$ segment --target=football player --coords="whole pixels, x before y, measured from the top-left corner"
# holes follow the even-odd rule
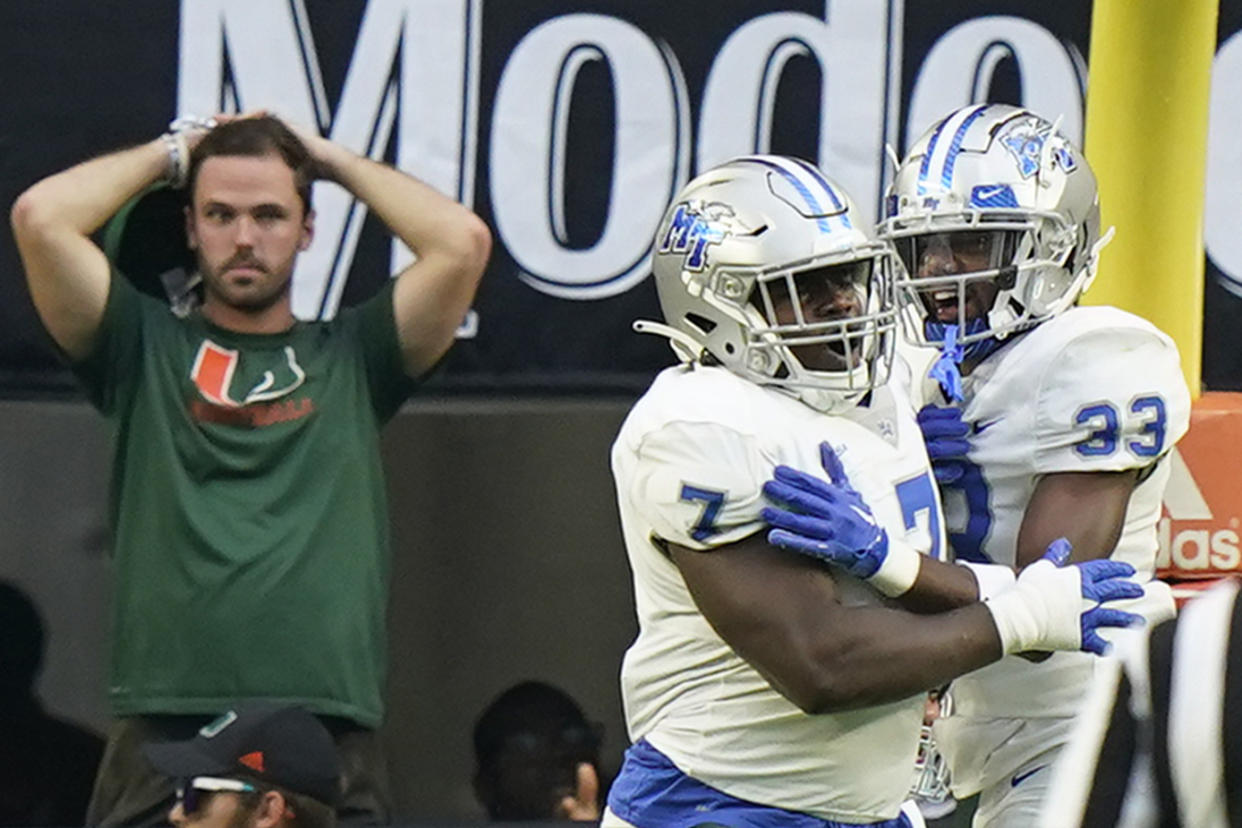
[[[625,420],[611,452],[621,520],[633,575],[640,632],[623,661],[622,686],[631,746],[609,796],[603,826],[911,826],[919,819],[901,806],[911,781],[927,690],[1015,651],[1097,648],[1096,624],[1126,624],[1132,617],[1083,600],[1136,595],[1140,588],[1115,577],[1132,567],[1107,561],[1061,568],[1051,559],[1031,567],[987,604],[976,603],[939,614],[917,615],[893,606],[888,598],[909,591],[923,557],[945,553],[939,502],[918,425],[902,388],[889,380],[897,318],[889,247],[877,241],[844,192],[809,163],[784,157],[754,156],[734,160],[696,177],[675,197],[654,241],[654,274],[665,323],[639,322],[635,327],[667,336],[682,364],[662,371]],[[821,544],[881,564],[848,572],[770,546],[763,516],[764,495],[814,510],[826,492],[831,536]],[[820,486],[809,476],[823,465],[832,483]],[[1062,541],[1048,555],[1063,555]]]
[[[1169,475],[1169,452],[1188,427],[1189,396],[1173,341],[1145,320],[1111,307],[1076,307],[1095,274],[1101,240],[1096,182],[1085,157],[1047,120],[1023,108],[984,103],[953,111],[919,138],[896,172],[879,234],[893,243],[901,261],[897,281],[911,336],[940,350],[923,386],[928,404],[918,414],[940,487],[952,551],[962,562],[1003,565],[976,569],[986,595],[996,573],[1019,572],[1040,559],[1051,540],[1066,537],[1075,560],[1110,559],[1131,564],[1146,587],[1144,599],[1130,608],[1153,622],[1173,616],[1174,605],[1167,586],[1152,581],[1163,492]],[[1008,657],[952,682],[952,714],[935,723],[936,739],[949,763],[954,793],[958,798],[980,793],[974,826],[1031,826],[1093,669],[1091,657],[1067,651],[1040,662]],[[945,578],[962,575],[945,567]]]

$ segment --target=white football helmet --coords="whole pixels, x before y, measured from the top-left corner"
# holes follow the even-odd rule
[[[900,164],[887,197],[879,235],[891,241],[904,266],[896,275],[908,335],[921,345],[945,340],[945,325],[957,325],[956,341],[970,348],[973,343],[995,342],[1050,318],[1072,306],[1094,278],[1100,247],[1098,195],[1095,178],[1083,155],[1051,123],[1025,109],[1001,104],[976,104],[959,109],[933,125],[916,143]]]
[[[676,196],[658,227],[653,252],[655,281],[666,324],[638,321],[635,329],[669,336],[674,350],[684,362],[718,364],[754,383],[788,388],[809,405],[821,411],[841,410],[888,379],[897,320],[890,247],[874,239],[869,222],[862,218],[845,192],[809,162],[781,156],[758,155],[737,158],[696,177]]]

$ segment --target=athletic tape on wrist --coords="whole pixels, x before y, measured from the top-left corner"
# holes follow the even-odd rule
[[[963,561],[957,561],[957,563],[971,570],[975,577],[978,587],[977,599],[984,602],[1014,585],[1016,578],[1014,571],[1008,566],[996,564],[986,564]]]
[[[985,600],[985,605],[990,611],[1006,655],[1034,650],[1078,650],[1081,646],[1081,614],[1086,603],[1082,597],[1080,572],[1074,567],[1057,567],[1048,560],[1040,560],[1024,569],[1012,587]]]
[[[922,555],[911,546],[901,541],[889,538],[888,552],[878,570],[867,580],[876,589],[887,597],[894,598],[906,593],[913,585],[918,576]]]

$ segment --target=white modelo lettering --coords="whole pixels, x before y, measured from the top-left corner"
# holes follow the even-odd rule
[[[248,0],[197,0],[181,4],[178,112],[199,114],[267,108],[300,124],[316,127],[359,154],[381,158],[396,126],[396,164],[468,206],[473,200],[481,0],[388,0],[368,3],[360,23],[356,44],[335,114],[330,113],[303,0],[265,4]],[[303,318],[331,317],[336,311],[366,210],[339,186],[315,187],[316,232],[313,246],[300,258],[294,280],[294,313]],[[409,250],[394,240],[391,265],[394,273],[413,260]]]
[[[539,43],[560,47],[556,72],[527,57],[517,79],[513,57],[497,102],[518,110],[537,70],[546,69],[541,95],[561,102],[511,124],[538,120],[544,142],[521,149],[518,135],[493,134],[493,174],[505,179],[493,193],[513,230],[528,193],[553,191],[536,222],[542,231],[519,256],[540,289],[575,298],[595,298],[621,292],[642,278],[648,261],[637,253],[657,219],[655,204],[685,179],[689,145],[686,95],[675,57],[621,21],[582,14],[546,23]],[[397,164],[466,204],[472,204],[476,160],[480,0],[388,0],[367,4],[337,111],[329,110],[303,0],[265,4],[244,0],[198,0],[180,5],[179,114],[266,108],[320,129],[359,152],[378,158],[396,126]],[[774,91],[787,60],[798,54],[814,57],[827,75],[821,94],[820,162],[855,195],[866,212],[881,187],[881,143],[896,132],[902,3],[866,4],[826,1],[824,19],[788,12],[763,15],[740,27],[725,43],[707,78],[700,123],[699,170],[733,155],[768,149]],[[982,96],[1000,58],[1017,60],[1026,104],[1048,116],[1062,115],[1066,134],[1082,139],[1082,56],[1036,24],[1017,17],[989,16],[964,22],[941,37],[919,70],[910,101],[906,145],[945,112]],[[617,88],[618,152],[609,217],[622,207],[624,222],[611,221],[597,248],[579,252],[564,250],[561,193],[567,90],[583,60],[608,60]],[[1242,75],[1242,32],[1223,43],[1214,65],[1207,167],[1205,238],[1208,253],[1232,291],[1242,296],[1242,237],[1233,231],[1242,219],[1242,202],[1232,196],[1242,168],[1232,131],[1242,109],[1231,79]],[[318,187],[316,193],[317,235],[295,276],[294,310],[302,318],[333,314],[351,261],[363,213],[339,187]],[[546,180],[510,167],[505,157],[521,165],[535,157]],[[394,241],[393,271],[410,261],[410,252]],[[506,242],[520,245],[521,239],[506,232]],[[568,272],[572,286],[556,288]]]
[[[708,75],[701,108],[696,163],[700,172],[735,156],[769,151],[776,92],[785,65],[796,56],[809,56],[817,61],[821,70],[819,164],[854,197],[863,215],[877,217],[882,186],[881,167],[885,142],[896,143],[896,110],[888,105],[899,97],[902,0],[885,3],[826,2],[822,19],[798,12],[781,12],[762,15],[739,27],[724,43]]]
[[[650,239],[669,200],[688,177],[689,141],[687,93],[674,55],[626,21],[600,15],[576,14],[555,18],[536,27],[516,46],[501,76],[495,100],[489,156],[492,211],[501,239],[521,269],[520,279],[545,294],[572,299],[598,299],[622,293],[648,276],[650,261]],[[606,223],[596,244],[585,250],[567,248],[562,199],[570,97],[578,70],[588,61],[604,61],[611,74],[615,108],[615,157]]]
[[[1208,569],[1224,571],[1237,570],[1242,563],[1242,554],[1239,549],[1239,534],[1231,529],[1185,529],[1173,534],[1171,520],[1165,516],[1158,523],[1158,550],[1156,562],[1157,569],[1172,569],[1187,572],[1203,571]]]
[[[1050,119],[1062,118],[1060,130],[1078,146],[1082,146],[1085,64],[1076,49],[1069,49],[1048,30],[1026,19],[1008,16],[986,16],[964,22],[947,31],[931,49],[918,73],[909,104],[905,144],[907,149],[930,125],[950,111],[973,101],[984,100],[997,64],[1006,57],[1016,60],[1022,83],[1023,105]]]
[[[1231,36],[1218,50],[1214,62],[1211,86],[1209,127],[1206,166],[1206,198],[1204,236],[1208,255],[1224,277],[1221,284],[1236,295],[1242,296],[1242,235],[1237,232],[1242,224],[1242,202],[1238,197],[1238,188],[1242,178],[1242,154],[1238,150],[1237,126],[1242,115],[1242,98],[1238,94],[1237,78],[1242,77],[1242,31]]]

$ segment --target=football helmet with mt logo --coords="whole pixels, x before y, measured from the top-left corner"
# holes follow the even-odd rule
[[[846,193],[809,162],[781,156],[759,155],[734,159],[695,178],[676,196],[662,220],[654,241],[653,270],[665,324],[643,321],[635,323],[636,330],[666,335],[683,362],[718,364],[754,383],[787,388],[810,406],[827,412],[849,406],[888,377],[897,322],[890,247],[875,240],[869,221],[860,216]]]

